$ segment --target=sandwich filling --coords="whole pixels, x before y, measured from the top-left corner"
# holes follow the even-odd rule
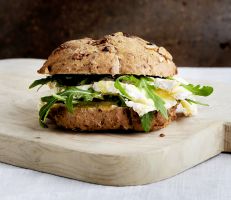
[[[39,118],[40,124],[44,127],[46,127],[46,119],[52,106],[57,103],[64,103],[69,112],[73,112],[74,107],[77,105],[83,105],[92,104],[92,102],[110,102],[114,105],[131,108],[139,115],[144,131],[149,131],[154,116],[154,112],[160,112],[164,118],[168,119],[168,109],[177,105],[177,111],[182,112],[185,116],[189,116],[197,114],[197,104],[207,106],[209,105],[196,101],[195,96],[208,96],[213,92],[213,88],[209,86],[203,86],[190,84],[186,81],[175,76],[166,78],[143,76],[125,75],[121,76],[97,75],[53,75],[45,78],[34,81],[29,87],[32,88],[39,85],[43,85],[47,84],[52,90],[52,94],[41,98],[42,105],[39,112]]]

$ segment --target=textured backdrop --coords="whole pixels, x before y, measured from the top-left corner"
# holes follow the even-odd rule
[[[99,37],[105,34],[120,31],[140,36],[157,44],[164,46],[173,54],[175,62],[179,65],[204,66],[231,66],[231,0],[196,0],[192,1],[164,0],[77,0],[62,1],[54,0],[38,0],[34,1],[28,0],[0,0],[0,58],[19,57],[27,57],[46,58],[52,50],[61,43],[67,40],[79,38],[86,36],[95,37]]]

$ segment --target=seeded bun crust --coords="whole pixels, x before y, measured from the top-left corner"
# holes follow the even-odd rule
[[[117,130],[125,130],[144,131],[141,125],[140,119],[137,113],[130,108],[124,107],[119,107],[114,105],[110,106],[99,105],[89,106],[75,106],[73,113],[68,112],[64,104],[57,104],[52,107],[48,117],[56,123],[60,127],[68,129],[86,131],[90,131],[94,130],[94,131]],[[168,110],[168,114],[169,116],[168,120],[163,117],[159,112],[155,112],[155,115],[153,119],[152,124],[150,131],[157,130],[162,128],[168,125],[171,121],[176,119],[176,105]]]
[[[62,44],[56,49],[52,53],[44,64],[41,69],[38,70],[38,73],[51,75],[58,74],[108,74],[112,75],[121,74],[127,74],[144,75],[165,77],[174,75],[177,73],[177,69],[172,60],[172,56],[170,54],[165,48],[156,46],[156,45],[148,42],[138,37],[133,36],[129,36],[123,33],[119,32],[117,33],[105,36],[102,39],[96,40],[89,38],[68,41]]]

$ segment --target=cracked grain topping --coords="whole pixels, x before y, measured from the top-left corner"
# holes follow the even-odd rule
[[[172,60],[172,56],[170,54],[165,48],[156,46],[156,45],[148,42],[138,37],[119,32],[103,37],[102,39],[96,40],[89,38],[85,38],[77,40],[72,40],[60,45],[57,49],[54,50],[42,67],[38,72],[42,74],[51,74],[49,75],[58,74],[111,74],[109,75],[124,74],[147,75],[153,76],[166,77],[175,75],[177,71],[176,67]]]

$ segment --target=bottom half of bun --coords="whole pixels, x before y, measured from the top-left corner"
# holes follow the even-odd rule
[[[59,103],[54,105],[51,109],[49,113],[48,118],[55,122],[57,126],[65,128],[80,131],[89,131],[122,130],[140,131],[144,131],[142,127],[140,118],[137,113],[130,108],[126,107],[120,107],[115,105],[101,104],[94,105],[88,106],[75,106],[72,113],[68,111],[64,104]],[[165,119],[159,112],[155,112],[152,122],[150,131],[161,129],[167,125],[172,121],[176,119],[176,105],[168,110],[168,119]]]

